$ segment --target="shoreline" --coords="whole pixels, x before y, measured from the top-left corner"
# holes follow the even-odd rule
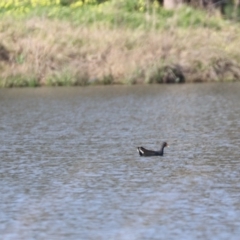
[[[240,33],[239,24],[226,21],[215,17],[216,27],[205,27],[205,25],[183,27],[176,25],[177,12],[176,16],[165,20],[170,26],[155,28],[145,27],[132,28],[127,25],[117,26],[106,25],[102,22],[89,24],[77,23],[63,19],[34,16],[19,18],[11,16],[0,18],[0,88],[15,87],[62,86],[77,86],[123,84],[129,85],[140,84],[165,83],[225,82],[231,82],[240,81]]]

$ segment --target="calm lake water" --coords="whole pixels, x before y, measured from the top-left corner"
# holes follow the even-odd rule
[[[217,239],[239,239],[240,229],[240,83],[230,84],[202,84],[135,86],[111,86],[76,88],[0,89],[0,227],[1,239],[13,240],[44,239],[54,240],[97,239],[131,240],[152,239]],[[170,147],[165,149],[165,157],[140,158],[136,150],[136,146],[143,146],[157,151],[163,141],[167,141]]]

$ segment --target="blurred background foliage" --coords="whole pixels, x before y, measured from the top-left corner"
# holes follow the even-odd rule
[[[208,27],[217,29],[221,28],[222,23],[216,15],[220,15],[222,19],[230,19],[238,21],[240,19],[239,6],[234,0],[223,0],[222,5],[220,5],[221,1],[215,2],[217,0],[183,0],[179,1],[175,0],[0,0],[0,10],[1,16],[12,15],[10,16],[27,17],[38,16],[53,19],[58,19],[70,21],[74,23],[89,24],[103,24],[116,27],[125,26],[132,28],[157,29],[162,27],[167,28],[171,25],[182,27]],[[179,2],[181,3],[181,7],[179,7]]]
[[[0,87],[54,85],[76,85],[126,83],[130,84],[143,83],[180,82],[184,81],[188,82],[211,81],[234,81],[240,79],[240,54],[239,43],[240,39],[239,22],[239,0],[116,0],[0,0]]]
[[[58,7],[58,11],[64,11],[61,7],[79,8],[87,6],[93,6],[95,7],[100,5],[100,8],[106,7],[108,5],[114,5],[128,12],[148,12],[153,9],[157,9],[160,7],[164,7],[165,9],[172,10],[182,4],[187,5],[196,9],[196,8],[210,12],[212,14],[214,9],[215,10],[219,11],[225,18],[230,19],[239,19],[240,13],[240,0],[0,0],[0,12],[9,14],[13,13],[24,14],[29,13],[31,9],[39,7]],[[167,13],[162,11],[161,14]]]

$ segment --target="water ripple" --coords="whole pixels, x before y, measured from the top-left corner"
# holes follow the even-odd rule
[[[240,97],[240,84],[208,84],[202,85],[159,86],[116,86],[112,87],[37,89],[22,89],[0,90],[1,107],[0,112],[0,152],[1,156],[0,181],[0,231],[3,239],[128,239],[238,239],[240,232],[240,172],[239,149],[240,115],[239,107]],[[170,145],[164,157],[140,158],[135,148],[140,145],[157,150],[162,141],[167,141]]]

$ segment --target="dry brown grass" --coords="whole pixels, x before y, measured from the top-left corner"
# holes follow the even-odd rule
[[[157,82],[179,82],[179,74],[183,76],[182,80],[187,82],[202,81],[240,80],[240,30],[230,25],[223,27],[221,31],[200,28],[196,29],[176,29],[150,31],[123,29],[110,29],[106,27],[96,27],[76,26],[60,21],[35,18],[28,20],[16,22],[9,20],[0,21],[0,57],[0,86],[51,85],[84,85],[90,83],[134,83]]]

